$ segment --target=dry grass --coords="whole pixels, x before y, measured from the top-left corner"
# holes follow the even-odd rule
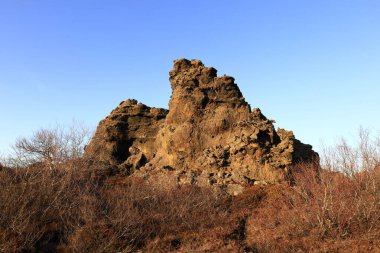
[[[132,179],[122,178],[116,183],[114,177],[111,183],[108,178],[100,178],[88,172],[83,162],[79,161],[60,165],[65,166],[53,169],[41,167],[11,170],[1,170],[0,175],[0,186],[2,190],[0,194],[0,252],[127,252],[144,247],[148,241],[162,238],[173,237],[168,247],[178,247],[180,243],[178,237],[183,233],[196,233],[203,229],[213,227],[227,215],[223,200],[209,190],[195,187],[167,190],[162,190],[153,188],[143,182]]]
[[[53,166],[44,160],[26,167],[11,169],[0,167],[0,246],[0,252],[94,252],[143,252],[373,252],[380,251],[380,191],[379,142],[370,140],[368,133],[361,131],[358,145],[350,146],[344,140],[334,148],[326,150],[320,166],[316,164],[299,164],[293,168],[289,183],[263,186],[252,186],[236,197],[220,196],[209,190],[194,186],[171,189],[164,187],[165,182],[149,185],[144,180],[120,175],[111,176],[103,172],[112,170],[101,165],[89,164],[81,159],[68,159]]]
[[[380,169],[379,165],[380,151],[380,146],[378,141],[369,138],[368,132],[362,130],[359,135],[359,140],[356,146],[351,146],[343,139],[336,147],[325,150],[322,160],[322,167],[312,164],[301,164],[294,167],[292,171],[292,184],[279,185],[268,189],[267,197],[250,217],[247,225],[248,243],[253,246],[260,252],[293,252],[297,251],[304,252],[358,252],[380,250]]]
[[[380,173],[373,171],[361,174],[351,178],[335,172],[321,170],[318,174],[312,169],[305,172],[308,166],[304,165],[301,172],[295,176],[295,186],[281,185],[269,188],[265,199],[250,217],[247,223],[247,240],[249,245],[253,246],[260,252],[317,252],[336,252],[330,248],[338,243],[342,245],[339,250],[343,252],[343,246],[348,246],[349,252],[356,252],[346,243],[353,241],[357,244],[362,243],[369,247],[374,243],[379,247],[380,223]]]
[[[2,190],[0,193],[0,252],[27,252],[37,248],[54,247],[57,242],[67,234],[74,230],[77,225],[81,223],[85,213],[89,214],[94,201],[94,195],[97,187],[95,181],[89,182],[84,173],[78,173],[75,167],[65,170],[49,170],[43,167],[33,167],[26,169],[6,170],[0,171],[0,186]],[[46,243],[50,245],[41,245]]]

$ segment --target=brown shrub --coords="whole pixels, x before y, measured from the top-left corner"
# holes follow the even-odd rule
[[[367,250],[371,249],[373,242],[379,250],[380,222],[380,172],[378,168],[378,163],[380,155],[378,143],[369,141],[367,132],[361,132],[358,146],[351,146],[343,139],[334,149],[330,149],[324,155],[321,167],[311,164],[299,164],[292,169],[292,185],[284,184],[269,188],[265,199],[250,217],[247,223],[247,242],[261,252],[292,252],[296,251],[321,252],[352,250],[346,245],[361,245]],[[339,248],[334,248],[334,244],[340,244]]]
[[[2,190],[0,193],[0,252],[13,252],[30,251],[37,248],[54,248],[62,238],[73,230],[80,223],[83,218],[83,212],[87,213],[91,212],[91,207],[94,200],[95,182],[88,182],[83,173],[79,173],[73,168],[65,170],[46,170],[44,167],[40,168],[35,168],[7,170],[0,172],[0,186]]]
[[[217,196],[209,190],[193,187],[169,190],[163,190],[151,187],[145,183],[131,178],[121,178],[120,183],[108,183],[106,179],[102,179],[87,172],[85,163],[80,161],[68,163],[52,170],[42,167],[4,171],[0,172],[0,239],[0,252],[31,252],[36,251],[57,252],[127,252],[134,249],[141,248],[150,240],[171,237],[179,241],[173,245],[179,244],[181,233],[192,233],[215,226],[226,214],[222,199]]]
[[[127,180],[127,183],[120,185],[108,185],[102,189],[98,199],[97,207],[99,215],[90,220],[83,226],[70,236],[69,241],[70,249],[75,252],[109,252],[122,251],[128,249],[134,249],[143,247],[149,240],[158,239],[162,239],[169,236],[173,236],[178,239],[182,233],[194,233],[205,228],[215,226],[215,223],[225,215],[224,211],[218,198],[209,190],[193,187],[163,191],[159,189],[154,189],[142,182]]]

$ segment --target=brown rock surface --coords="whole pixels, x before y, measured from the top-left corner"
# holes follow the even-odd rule
[[[137,169],[141,167],[155,155],[155,138],[158,131],[161,127],[168,112],[167,110],[149,107],[130,99],[120,103],[118,107],[113,110],[110,115],[100,122],[95,134],[85,151],[85,157],[89,159],[108,162],[111,164],[122,165],[130,169]]]
[[[259,109],[252,110],[242,95],[233,78],[228,76],[217,77],[217,70],[206,67],[198,60],[179,59],[174,62],[174,68],[170,72],[172,94],[169,104],[169,111],[163,109],[151,108],[131,100],[123,102],[105,119],[101,121],[93,138],[86,151],[86,156],[93,159],[107,161],[136,171],[135,175],[154,178],[175,177],[178,184],[195,183],[202,185],[214,185],[234,195],[240,193],[244,185],[278,181],[283,179],[292,164],[302,161],[309,161],[318,157],[310,145],[305,145],[296,139],[291,131],[281,129],[275,130],[273,122],[265,117]]]

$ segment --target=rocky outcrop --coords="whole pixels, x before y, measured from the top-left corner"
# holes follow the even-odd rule
[[[93,159],[109,161],[132,172],[136,171],[135,176],[153,177],[153,175],[167,176],[174,179],[175,184],[195,183],[216,186],[232,194],[238,194],[244,185],[272,182],[283,180],[292,165],[301,161],[309,161],[318,157],[310,145],[304,144],[297,140],[291,131],[281,129],[275,130],[273,122],[265,117],[258,108],[251,110],[250,105],[246,102],[233,78],[229,76],[217,77],[217,69],[205,67],[200,60],[179,59],[174,62],[174,68],[170,72],[170,79],[172,94],[169,104],[169,111],[145,106],[132,99],[122,102],[107,118],[100,122],[96,134],[86,150],[86,156]]]
[[[120,103],[118,107],[112,111],[110,115],[100,122],[95,134],[85,150],[85,158],[100,161],[106,161],[113,165],[117,165],[126,169],[131,172],[145,165],[147,161],[153,158],[156,152],[155,143],[155,138],[158,131],[162,126],[168,111],[164,109],[152,108],[130,99]]]

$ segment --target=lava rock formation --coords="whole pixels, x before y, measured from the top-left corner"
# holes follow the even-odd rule
[[[217,69],[206,67],[198,60],[179,59],[174,62],[174,68],[170,72],[170,79],[172,94],[169,104],[169,110],[148,107],[134,100],[124,101],[104,119],[100,123],[93,138],[84,153],[87,159],[106,162],[115,166],[131,175],[178,185],[191,184],[210,185],[234,195],[239,194],[245,185],[277,182],[285,179],[293,165],[300,162],[308,162],[318,159],[318,154],[312,150],[312,146],[304,144],[297,140],[292,132],[281,129],[275,130],[272,120],[267,119],[258,108],[252,110],[235,83],[233,77],[225,76],[217,77]]]

